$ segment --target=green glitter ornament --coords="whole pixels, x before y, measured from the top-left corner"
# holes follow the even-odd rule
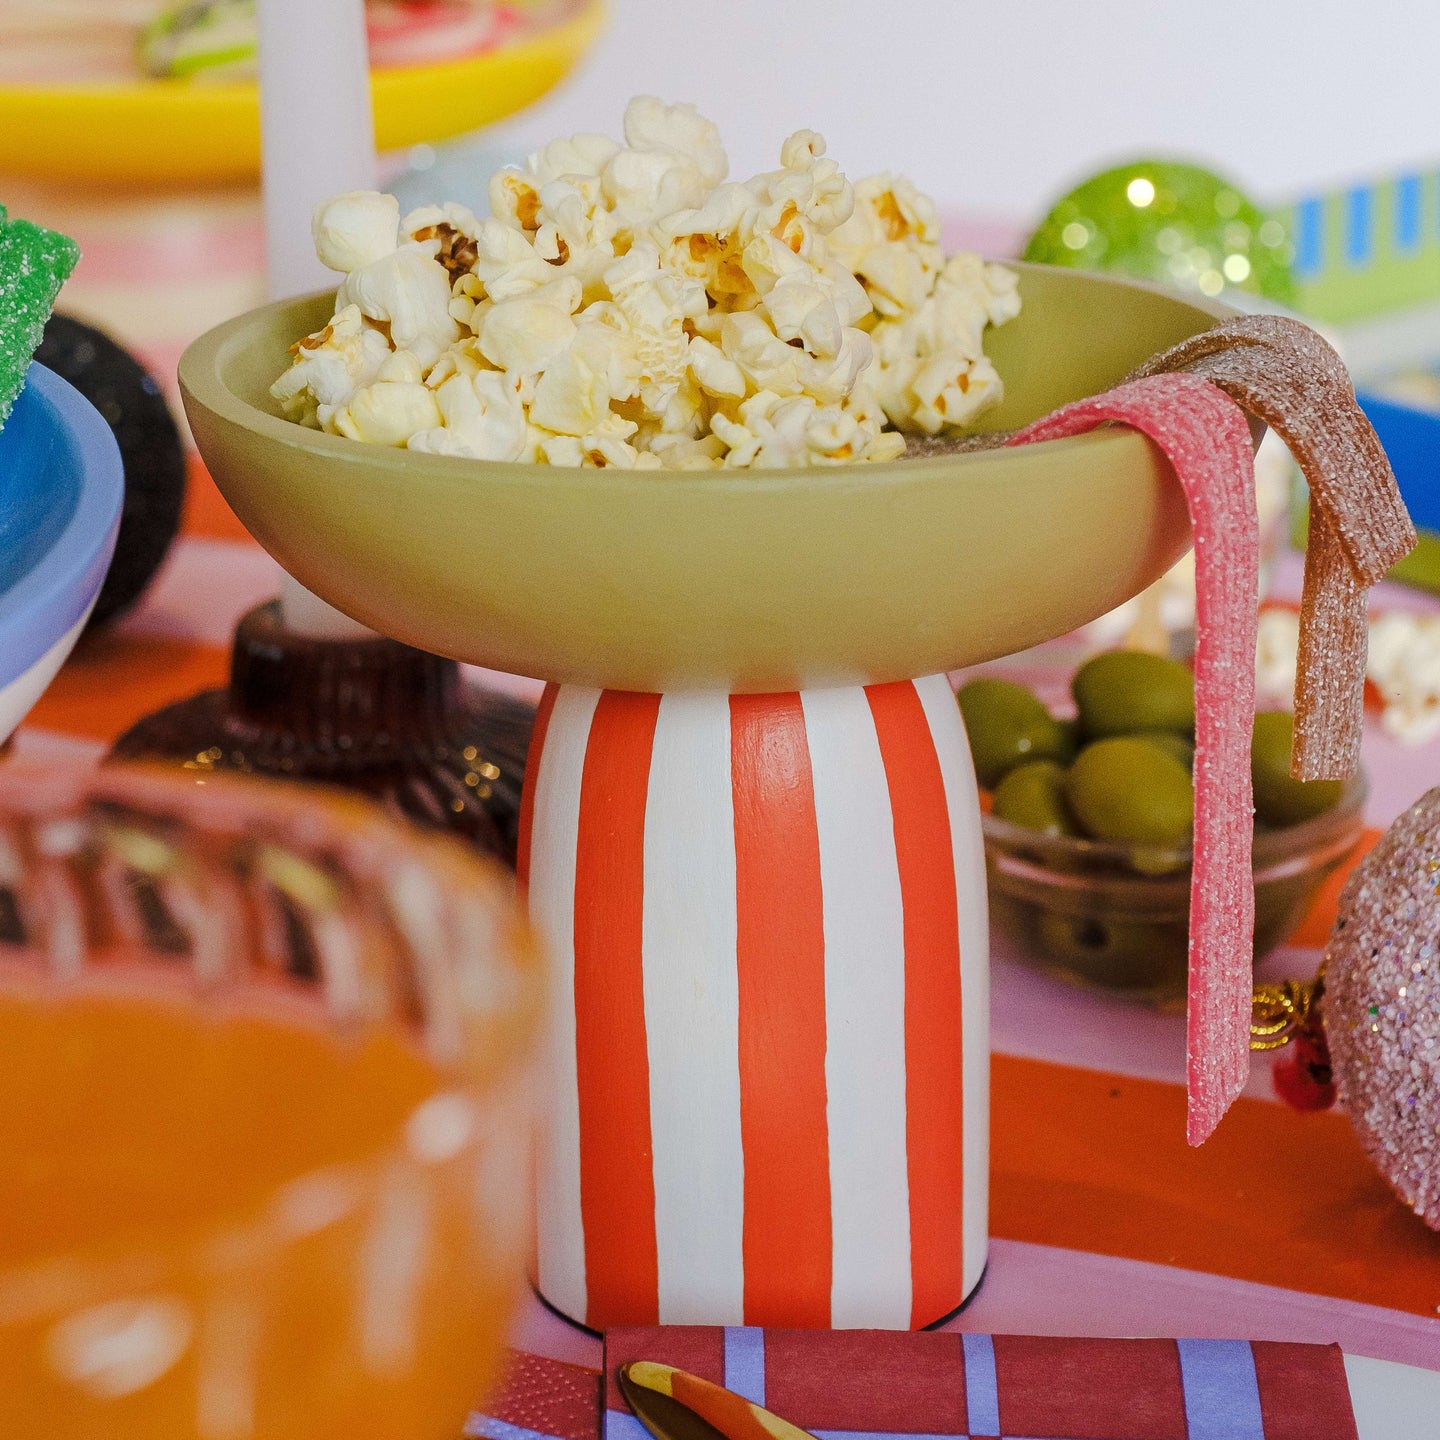
[[[23,220],[9,220],[0,207],[0,427],[4,424],[24,384],[30,362],[41,340],[59,290],[79,260],[79,249],[71,239]]]
[[[1194,165],[1153,159],[1129,162],[1089,179],[1056,203],[1031,237],[1024,252],[1024,260],[1122,274],[1215,296],[1228,287],[1246,290],[1283,305],[1293,304],[1296,289],[1289,269],[1294,250],[1283,222],[1262,212],[1232,182]]]

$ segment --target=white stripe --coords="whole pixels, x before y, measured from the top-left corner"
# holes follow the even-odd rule
[[[9,763],[13,765],[18,762],[31,763],[67,764],[73,767],[86,767],[98,763],[107,754],[108,746],[102,742],[30,725],[22,725],[14,735],[14,746]]]
[[[658,1316],[661,1324],[741,1324],[744,1318],[743,1229],[744,1162],[740,1115],[735,853],[729,700],[721,691],[664,695],[657,720],[647,797],[644,864],[643,975],[649,1067],[658,1271]]]
[[[538,1192],[538,1283],[544,1298],[564,1313],[583,1323],[586,1313],[584,1235],[580,1201],[580,1140],[574,984],[574,904],[581,785],[588,738],[600,690],[563,685],[558,692],[548,726],[536,788],[532,831],[529,910],[548,952],[550,1031],[548,1128],[541,1141]]]
[[[988,925],[984,854],[977,789],[969,746],[958,705],[946,676],[934,675],[914,682],[925,712],[941,768],[949,816],[956,876],[962,981],[964,1212],[963,1287],[967,1296],[979,1281],[986,1262],[988,1238],[989,1089],[990,1061],[989,1019],[990,1015]]]
[[[824,924],[827,1044],[826,1069],[833,1244],[832,1327],[909,1328],[912,1296],[906,1137],[903,909],[888,787],[873,720],[863,688],[802,691],[818,824]]]
[[[40,698],[70,654],[84,627],[93,606],[94,601],[66,632],[51,643],[48,649],[22,671],[0,687],[0,743],[7,739]]]

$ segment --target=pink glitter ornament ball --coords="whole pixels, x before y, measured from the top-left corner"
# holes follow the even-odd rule
[[[1440,788],[1435,788],[1402,815],[1347,881],[1325,959],[1325,1024],[1340,1101],[1373,1163],[1396,1191],[1429,1226],[1440,1231]]]

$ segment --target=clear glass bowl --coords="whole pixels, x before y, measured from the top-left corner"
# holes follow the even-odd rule
[[[1161,849],[1042,834],[988,814],[983,819],[991,921],[1015,940],[1021,956],[1069,982],[1170,1008],[1183,1007],[1186,989],[1191,854],[1189,848]],[[1284,941],[1303,918],[1325,881],[1353,850],[1363,831],[1364,780],[1357,775],[1335,808],[1309,821],[1288,828],[1256,830],[1253,857],[1256,906],[1255,954],[1258,959]]]
[[[531,1075],[540,1026],[541,976],[507,876],[460,845],[404,827],[357,800],[269,782],[128,768],[26,770],[0,766],[0,1322],[0,1434],[213,1440],[454,1437],[493,1377],[522,1283],[529,1238]]]

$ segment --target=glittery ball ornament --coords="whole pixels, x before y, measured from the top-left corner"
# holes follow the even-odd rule
[[[1373,1163],[1396,1191],[1432,1229],[1440,1229],[1440,788],[1435,788],[1400,817],[1347,881],[1325,959],[1325,1024],[1340,1101]]]
[[[1109,170],[1085,182],[1057,202],[1028,241],[1024,260],[1124,274],[1214,296],[1227,287],[1250,291],[1281,304],[1292,304],[1296,293],[1290,271],[1293,247],[1283,221],[1265,214],[1232,183],[1200,167],[1172,161],[1136,160]]]

